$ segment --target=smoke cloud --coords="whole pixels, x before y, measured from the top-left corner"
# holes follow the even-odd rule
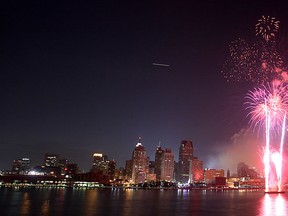
[[[227,143],[221,147],[218,146],[214,148],[214,153],[208,159],[208,168],[224,169],[226,173],[229,168],[231,174],[237,174],[237,165],[239,162],[243,162],[247,164],[251,168],[255,168],[258,173],[263,174],[262,170],[263,170],[262,160],[261,157],[263,149],[263,138],[259,136],[248,128],[243,128],[232,136],[229,143]]]

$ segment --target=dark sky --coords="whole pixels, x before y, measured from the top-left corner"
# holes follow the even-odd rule
[[[0,52],[1,71],[0,78],[0,153],[0,170],[11,169],[12,161],[18,158],[29,157],[34,165],[41,164],[46,152],[57,153],[73,162],[78,163],[83,170],[88,171],[92,164],[92,156],[94,152],[102,152],[108,155],[109,159],[115,159],[118,166],[124,166],[126,160],[130,158],[140,135],[149,157],[154,160],[155,149],[160,140],[162,146],[171,148],[177,161],[179,145],[182,139],[192,139],[195,149],[195,155],[204,161],[204,166],[212,155],[217,162],[217,150],[230,144],[230,138],[248,125],[242,99],[251,85],[250,83],[226,83],[220,72],[224,61],[228,54],[228,44],[238,37],[250,38],[254,33],[254,26],[261,15],[275,16],[281,21],[287,18],[287,10],[283,4],[259,1],[202,1],[198,3],[194,1],[85,1],[14,1],[1,5]],[[163,63],[171,67],[155,66],[151,63]]]

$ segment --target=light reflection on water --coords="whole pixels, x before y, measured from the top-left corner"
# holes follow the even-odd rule
[[[263,198],[261,199],[261,203],[259,211],[259,214],[263,216],[284,216],[288,215],[288,209],[287,195],[285,195],[281,193],[277,194],[278,193],[274,194],[265,194]]]
[[[288,194],[266,194],[262,191],[218,191],[200,190],[196,191],[182,190],[159,190],[105,189],[37,189],[33,188],[27,189],[0,188],[0,216],[13,215],[18,215],[22,216],[35,215],[51,216],[58,215],[79,215],[83,216],[104,215],[115,215],[126,216],[135,215],[139,216],[154,215],[163,215],[167,216],[172,215],[202,215],[206,216],[223,215],[244,216],[248,215],[271,216],[280,216],[288,215]]]

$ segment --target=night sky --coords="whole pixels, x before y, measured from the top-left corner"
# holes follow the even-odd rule
[[[255,85],[249,82],[227,83],[220,72],[227,56],[229,43],[238,37],[249,38],[254,36],[254,27],[261,15],[276,16],[280,21],[280,29],[288,20],[287,8],[283,4],[259,1],[226,2],[212,1],[203,1],[199,3],[192,1],[107,1],[71,1],[14,1],[1,5],[0,52],[1,71],[0,78],[0,153],[0,170],[12,169],[12,160],[28,156],[34,165],[42,164],[45,153],[58,153],[73,163],[77,163],[82,170],[88,171],[92,165],[92,156],[94,152],[103,152],[110,159],[115,159],[118,167],[125,165],[125,160],[131,159],[132,153],[140,135],[149,157],[154,160],[156,146],[160,141],[163,148],[172,148],[177,162],[180,142],[184,139],[191,139],[195,148],[194,155],[203,160],[205,167],[235,170],[235,166],[228,162],[232,158],[236,164],[241,161],[249,163],[249,157],[258,158],[253,138],[249,136],[247,113],[243,104],[245,93]],[[169,66],[159,66],[152,63],[168,64]]]

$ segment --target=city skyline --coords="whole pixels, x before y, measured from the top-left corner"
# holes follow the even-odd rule
[[[57,3],[5,3],[1,27],[1,73],[0,77],[1,101],[0,151],[5,154],[0,159],[0,170],[10,169],[14,158],[29,157],[37,164],[41,162],[46,152],[54,152],[65,156],[85,169],[90,167],[93,152],[103,152],[125,166],[125,160],[130,158],[140,135],[148,155],[152,157],[159,142],[176,153],[182,140],[193,140],[195,154],[204,162],[204,167],[212,167],[234,170],[238,162],[244,161],[251,166],[258,166],[261,161],[257,154],[262,137],[249,131],[247,112],[243,104],[245,93],[255,85],[248,82],[231,82],[227,83],[220,72],[227,55],[230,42],[240,37],[248,38],[253,35],[254,26],[262,15],[276,16],[280,23],[280,28],[287,29],[287,13],[283,3],[253,1],[248,3],[238,2],[221,3],[212,1],[175,3],[128,2],[124,3],[113,1],[86,3],[64,1]],[[222,167],[234,163],[234,167]],[[178,162],[178,153],[174,159]]]
[[[155,174],[155,177],[158,181],[160,177],[164,179],[165,171],[159,169],[165,168],[161,166],[163,165],[167,167],[165,169],[170,169],[166,166],[171,166],[166,163],[162,164],[161,160],[166,160],[172,156],[173,160],[173,173],[175,174],[175,178],[180,182],[189,182],[191,174],[198,176],[194,173],[191,173],[191,163],[196,163],[192,166],[198,167],[199,162],[201,162],[200,170],[222,170],[226,172],[228,171],[233,171],[232,175],[237,175],[239,163],[246,164],[246,161],[238,161],[236,167],[231,167],[231,164],[227,164],[228,168],[224,169],[216,166],[212,167],[204,167],[203,165],[204,161],[196,155],[194,153],[194,147],[191,140],[182,140],[179,145],[179,152],[172,152],[170,148],[166,146],[165,148],[159,144],[155,149],[155,153],[151,156],[146,154],[145,146],[142,143],[140,136],[134,150],[132,148],[132,157],[126,159],[126,166],[118,166],[119,162],[105,154],[105,152],[94,152],[91,157],[91,162],[89,167],[81,167],[70,158],[67,157],[58,153],[47,152],[43,154],[42,162],[37,164],[33,162],[33,158],[22,157],[14,158],[11,163],[11,167],[5,170],[0,170],[4,172],[21,172],[21,168],[25,168],[25,175],[27,171],[33,172],[41,167],[59,167],[64,170],[65,165],[70,164],[77,165],[80,173],[94,172],[96,170],[107,169],[108,163],[113,161],[115,168],[119,170],[131,169],[132,174],[133,172],[132,167],[146,166],[146,174]],[[140,161],[133,165],[132,162],[137,157],[134,153],[140,150],[145,152],[145,155],[140,154]],[[150,168],[148,169],[148,163],[154,162],[155,170],[150,173]],[[259,172],[262,173],[259,167],[253,167],[254,171],[255,169]],[[127,161],[131,161],[131,162],[131,167],[127,167]],[[179,155],[179,159],[175,161],[174,155]],[[25,161],[29,161],[29,166],[25,165]],[[135,181],[135,177],[130,176],[131,179]],[[178,167],[176,172],[174,165]],[[134,175],[138,172],[138,170],[134,171]],[[24,167],[22,167],[21,163],[24,163]],[[142,164],[140,165],[135,166],[138,163]],[[125,177],[129,178],[129,174]],[[20,164],[20,171],[19,168],[19,162]],[[171,172],[170,177],[172,180]],[[141,160],[145,160],[142,163]],[[139,155],[137,152],[136,155]],[[130,172],[126,170],[126,172]]]

